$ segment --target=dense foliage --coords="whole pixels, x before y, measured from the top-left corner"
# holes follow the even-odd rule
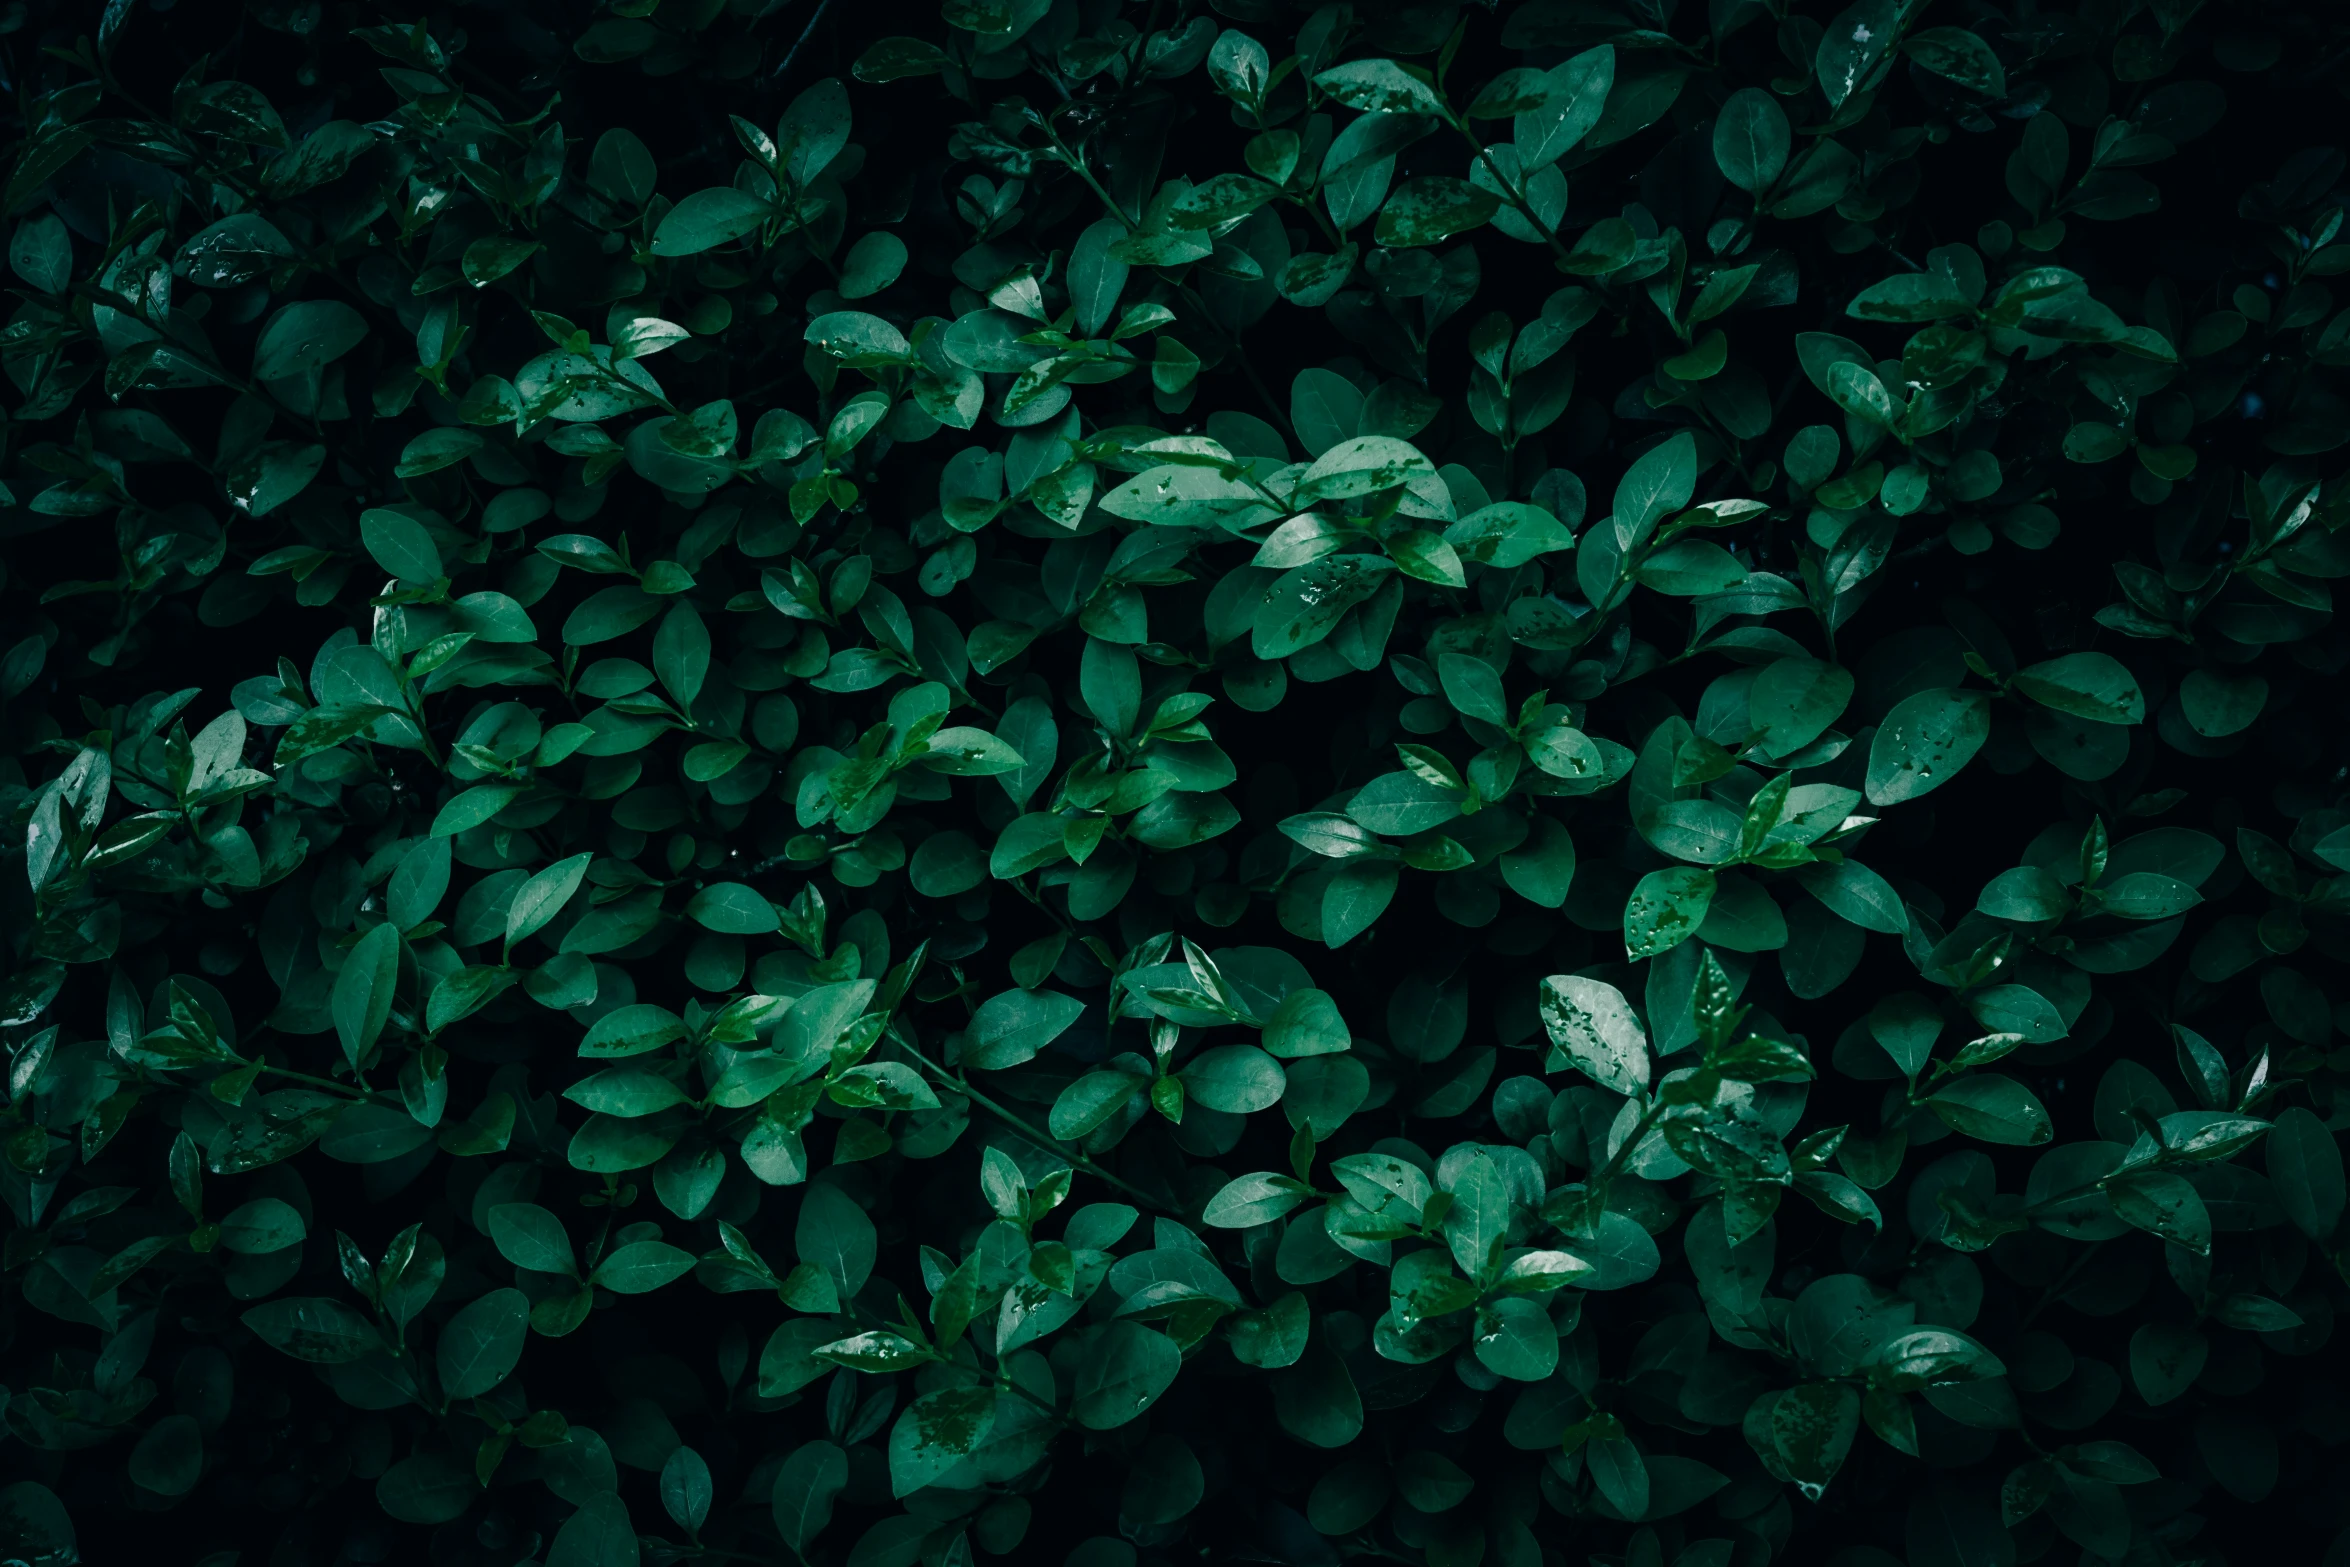
[[[2338,312],[2350,13],[2319,4],[2031,0],[946,0],[942,7],[766,0],[481,4],[386,16],[343,0],[10,7],[0,606],[5,1260],[0,1558],[585,1567],[696,1560],[858,1567],[1380,1559],[1450,1567],[1922,1567],[2318,1560],[2344,1523],[2344,1159],[2350,1108],[2350,768],[2331,580],[2350,575],[2350,311]]]

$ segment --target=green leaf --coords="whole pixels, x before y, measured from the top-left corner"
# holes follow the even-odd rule
[[[1181,1367],[1181,1352],[1165,1335],[1130,1321],[1114,1321],[1097,1330],[1073,1379],[1069,1416],[1081,1427],[1095,1431],[1115,1429],[1140,1417],[1171,1386]]]
[[[1398,568],[1408,576],[1445,587],[1460,588],[1466,585],[1465,574],[1456,552],[1440,535],[1425,529],[1410,529],[1386,540],[1388,552]]]
[[[526,786],[506,783],[476,784],[453,798],[436,814],[432,829],[434,838],[443,839],[467,831],[489,821],[526,791]]]
[[[1301,1291],[1291,1291],[1279,1297],[1261,1311],[1241,1312],[1230,1319],[1228,1333],[1233,1355],[1241,1364],[1264,1369],[1280,1369],[1295,1365],[1304,1353],[1310,1334],[1311,1314],[1307,1297]]]
[[[500,1255],[520,1269],[574,1276],[576,1272],[576,1260],[570,1240],[557,1216],[545,1208],[529,1203],[509,1203],[493,1206],[486,1215],[488,1232]]]
[[[1491,725],[1505,726],[1509,721],[1508,705],[1499,673],[1482,659],[1451,652],[1440,652],[1437,658],[1439,675],[1447,699],[1458,712]]]
[[[1541,981],[1540,1015],[1553,1047],[1547,1069],[1556,1072],[1575,1067],[1611,1091],[1631,1096],[1646,1092],[1650,1079],[1647,1035],[1623,993],[1605,982],[1577,975],[1553,975]]]
[[[1414,178],[1398,189],[1381,209],[1376,228],[1376,239],[1380,245],[1397,248],[1438,244],[1488,223],[1502,203],[1499,197],[1458,178],[1430,175]]]
[[[1928,322],[1971,314],[1971,303],[1950,278],[1939,273],[1910,273],[1890,278],[1862,290],[1847,304],[1847,314],[1862,320],[1898,322]]]
[[[737,935],[765,935],[780,928],[775,907],[756,890],[741,883],[723,882],[707,886],[696,892],[686,905],[685,915],[708,930]]]
[[[1003,829],[990,853],[989,870],[994,879],[1005,880],[1022,876],[1067,858],[1065,826],[1061,818],[1054,813],[1040,812],[1019,817]]]
[[[798,93],[778,121],[776,142],[783,155],[783,170],[793,182],[803,185],[830,167],[847,143],[852,129],[852,109],[848,94],[839,79],[826,76]]]
[[[1604,44],[1572,56],[1547,72],[1547,97],[1541,107],[1518,113],[1513,119],[1513,141],[1522,167],[1529,175],[1558,161],[1599,124],[1616,78],[1616,51],[1612,45]]]
[[[871,1275],[877,1255],[877,1233],[872,1219],[851,1196],[832,1184],[812,1185],[803,1199],[793,1241],[799,1260],[815,1267],[831,1280],[836,1294],[843,1301],[854,1299]]]
[[[326,704],[309,709],[291,723],[280,738],[272,760],[280,769],[337,746],[372,727],[377,720],[394,710],[386,705],[367,703]]]
[[[267,1255],[300,1243],[306,1237],[307,1227],[298,1211],[280,1198],[260,1197],[240,1205],[221,1219],[221,1244],[230,1251],[245,1255]]]
[[[482,1489],[475,1473],[448,1454],[427,1451],[393,1464],[379,1478],[376,1488],[376,1501],[388,1515],[402,1522],[431,1525],[446,1524],[460,1517],[479,1497]]]
[[[2213,1230],[2211,1217],[2200,1193],[2183,1176],[2163,1171],[2143,1171],[2110,1179],[2101,1184],[2117,1216],[2129,1224],[2196,1254],[2209,1254]]]
[[[387,887],[386,908],[389,923],[403,931],[411,930],[431,916],[448,890],[451,871],[451,847],[446,837],[434,836],[419,841],[404,854]]]
[[[836,311],[815,317],[805,329],[804,339],[821,352],[850,367],[867,367],[897,363],[911,351],[905,336],[881,317],[858,311]]]
[[[1268,1019],[1262,1035],[1262,1048],[1274,1056],[1291,1059],[1344,1052],[1351,1047],[1352,1037],[1334,999],[1321,990],[1303,986],[1286,994]]]
[[[743,191],[725,186],[698,191],[682,199],[662,218],[653,238],[654,255],[676,257],[695,255],[749,235],[778,214],[775,206]]]
[[[2191,885],[2172,877],[2149,871],[2134,871],[2115,877],[2098,888],[2104,906],[2108,912],[2127,919],[2159,920],[2181,913],[2203,902],[2201,894]]]
[[[511,1374],[521,1358],[531,1310],[528,1298],[518,1289],[498,1289],[485,1294],[456,1313],[441,1330],[435,1349],[435,1363],[443,1393],[453,1399],[475,1398],[489,1392]]]
[[[2278,1113],[2265,1145],[2266,1167],[2287,1220],[2311,1240],[2327,1241],[2339,1225],[2344,1208],[2344,1166],[2338,1143],[2323,1121],[2308,1110],[2294,1105]]]
[[[1173,228],[1180,230],[1216,229],[1235,223],[1279,195],[1277,187],[1234,171],[1214,176],[1184,192],[1174,203],[1169,216]]]
[[[1771,93],[1748,86],[1730,95],[1717,115],[1713,136],[1714,158],[1724,177],[1735,187],[1759,197],[1769,190],[1785,170],[1792,144],[1791,128],[1785,113]]]
[[[349,305],[335,300],[313,300],[286,305],[273,314],[256,340],[252,368],[253,378],[260,381],[286,380],[325,366],[356,348],[370,333],[368,321]]]
[[[2025,1085],[1998,1074],[1978,1074],[1950,1083],[1927,1100],[1927,1108],[1954,1131],[1997,1145],[2034,1146],[2050,1141],[2055,1131],[2046,1109]]]
[[[1923,30],[1905,39],[1901,49],[1924,69],[1993,101],[2008,96],[2004,70],[1993,48],[1975,33],[1959,27],[1941,26]]]
[[[382,1348],[382,1339],[368,1319],[349,1306],[331,1298],[285,1297],[246,1310],[240,1320],[262,1341],[292,1357],[319,1364],[346,1364],[375,1352]]]
[[[1627,549],[1651,536],[1661,519],[1686,507],[1694,494],[1698,471],[1694,439],[1684,432],[1650,447],[1628,467],[1614,494],[1614,532],[1620,546]]]
[[[1400,878],[1400,867],[1393,861],[1364,859],[1347,862],[1338,868],[1325,890],[1319,911],[1323,941],[1335,950],[1370,928],[1392,903]]]
[[[182,1496],[195,1488],[204,1468],[203,1432],[195,1419],[182,1413],[163,1417],[150,1428],[131,1451],[126,1468],[129,1479],[142,1490],[169,1497]]]
[[[1561,908],[1572,890],[1577,864],[1575,844],[1566,827],[1547,817],[1537,817],[1526,840],[1501,856],[1498,862],[1504,882],[1520,896],[1543,908]]]
[[[1441,116],[1446,112],[1443,100],[1429,83],[1390,59],[1367,59],[1350,62],[1318,74],[1312,85],[1346,107],[1367,112],[1413,115]]]
[[[829,1524],[835,1502],[847,1485],[850,1470],[846,1452],[832,1442],[819,1440],[801,1444],[776,1470],[770,1505],[777,1531],[787,1546],[804,1557],[813,1541]]]
[[[1537,1301],[1521,1297],[1503,1297],[1478,1311],[1472,1350],[1485,1370],[1508,1380],[1531,1383],[1544,1381],[1553,1373],[1559,1361],[1559,1334],[1546,1309]]]
[[[1364,554],[1333,555],[1282,574],[1254,615],[1250,650],[1261,660],[1285,658],[1328,637],[1348,611],[1374,594],[1395,565],[1383,557]]]
[[[853,68],[853,74],[862,82],[881,83],[913,77],[937,74],[947,61],[947,56],[936,45],[920,39],[893,36],[878,40],[859,57]]]
[[[1898,0],[1861,0],[1832,19],[1821,34],[1813,64],[1816,77],[1831,110],[1841,107],[1855,92],[1868,85],[1898,38],[1904,11]]]
[[[1268,1108],[1281,1099],[1286,1080],[1276,1060],[1255,1046],[1233,1044],[1210,1049],[1186,1065],[1179,1073],[1189,1100],[1212,1110],[1244,1115]]]
[[[1635,960],[1662,955],[1693,935],[1704,921],[1715,892],[1715,873],[1698,867],[1678,866],[1648,873],[1636,885],[1623,913],[1623,930],[1628,955]]]
[[[587,1497],[557,1531],[547,1554],[547,1567],[636,1567],[640,1560],[639,1542],[622,1497],[606,1490]]]
[[[2145,714],[2144,698],[2134,678],[2120,662],[2109,655],[2096,652],[2078,652],[2030,666],[2015,675],[2015,688],[2046,707],[2097,723],[2129,725],[2143,722]]]
[[[646,1294],[681,1277],[696,1265],[695,1255],[660,1241],[637,1241],[615,1248],[596,1268],[590,1282],[618,1294]]]
[[[686,1036],[685,1024],[676,1014],[654,1004],[639,1003],[623,1006],[598,1019],[587,1031],[578,1052],[583,1056],[608,1058],[632,1056],[655,1050]]]
[[[1854,676],[1840,666],[1804,656],[1774,660],[1758,673],[1748,693],[1750,722],[1769,751],[1775,756],[1791,756],[1813,742],[1844,713],[1855,688]]]
[[[714,1495],[712,1478],[706,1461],[691,1447],[680,1446],[671,1452],[661,1470],[660,1487],[665,1512],[691,1535],[698,1533],[707,1518]]]
[[[1444,538],[1460,559],[1506,569],[1523,565],[1541,555],[1571,548],[1574,536],[1568,528],[1543,508],[1518,502],[1499,502],[1476,510],[1445,529]]]
[[[1706,539],[1680,538],[1649,554],[1633,571],[1634,580],[1655,591],[1679,597],[1692,597],[1726,592],[1745,582],[1747,569],[1722,546]]]
[[[1401,770],[1378,776],[1358,790],[1346,806],[1346,815],[1368,831],[1389,836],[1406,836],[1439,827],[1456,820],[1461,814],[1461,794],[1431,781],[1416,771]]]
[[[397,988],[401,942],[398,930],[387,923],[376,926],[353,947],[335,981],[331,996],[331,1016],[346,1059],[356,1068],[373,1048],[388,1023]]]
[[[1917,692],[1898,703],[1882,722],[1870,746],[1865,795],[1871,804],[1886,805],[1914,799],[1943,785],[1970,761],[1988,737],[1990,728],[1989,699],[1979,692],[1941,689]]]
[[[996,1422],[996,1394],[991,1387],[948,1388],[917,1397],[898,1417],[891,1430],[887,1449],[892,1493],[901,1498],[929,1485],[980,1450]]]
[[[937,731],[930,739],[922,760],[931,770],[953,776],[997,776],[1018,771],[1027,765],[1025,759],[1000,737],[974,727],[951,727]]]
[[[838,292],[846,299],[860,299],[879,293],[897,281],[904,271],[909,255],[905,242],[895,234],[882,229],[865,235],[852,246],[844,259]]]
[[[2186,1324],[2152,1320],[2139,1326],[2130,1339],[2130,1364],[2132,1380],[2141,1397],[2151,1406],[2160,1406],[2177,1400],[2199,1380],[2208,1360],[2210,1345],[2205,1337]]]
[[[2230,674],[2211,669],[2196,669],[2183,676],[2178,693],[2183,716],[2194,733],[2214,740],[2245,731],[2258,719],[2268,700],[2268,681],[2256,674]]]
[[[305,491],[323,466],[327,449],[315,443],[267,442],[229,473],[224,485],[232,501],[250,517],[264,517]]]
[[[691,1102],[690,1097],[669,1078],[649,1067],[617,1067],[598,1072],[566,1089],[564,1097],[601,1114],[628,1117],[649,1115],[672,1106]]]
[[[507,951],[550,923],[576,893],[594,856],[588,851],[569,857],[533,875],[515,893],[507,914],[504,942]]]
[[[1222,1228],[1245,1228],[1272,1222],[1313,1197],[1313,1193],[1291,1177],[1262,1172],[1231,1180],[1208,1203],[1202,1216],[1205,1224]]]
[[[1084,1003],[1058,992],[1013,989],[997,994],[981,1004],[973,1015],[961,1057],[966,1065],[985,1070],[1001,1070],[1026,1062],[1075,1024],[1084,1011]]]
[[[1750,1433],[1758,1424],[1768,1434],[1772,1455],[1806,1499],[1818,1501],[1846,1458],[1860,1426],[1861,1396],[1858,1390],[1843,1382],[1813,1382],[1773,1394],[1758,1402],[1757,1413],[1747,1416]]]
[[[2027,922],[2039,922],[2059,919],[2071,908],[2069,892],[2053,873],[2036,866],[2021,866],[2005,871],[1986,885],[1976,904],[1978,911],[1996,918]]]

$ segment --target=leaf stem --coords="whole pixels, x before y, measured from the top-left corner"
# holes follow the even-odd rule
[[[1034,1142],[1069,1159],[1071,1163],[1160,1212],[1175,1211],[1155,1197],[1067,1145],[971,1085],[964,1077],[948,1070],[909,1045],[901,1045],[908,1055],[935,1078]]]
[[[1571,254],[1559,239],[1554,230],[1535,213],[1522,189],[1503,172],[1491,156],[1490,151],[1468,128],[1464,122],[1448,113],[1447,120],[1469,145],[1477,158],[1501,187],[1505,197],[1543,237],[1562,269]]]

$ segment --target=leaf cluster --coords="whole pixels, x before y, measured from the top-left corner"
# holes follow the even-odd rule
[[[1929,6],[1922,0],[946,0],[936,8],[671,0],[421,9],[250,0],[239,17],[117,3],[0,17],[0,82],[11,97],[0,435],[0,1204],[0,1558],[59,1567],[168,1537],[197,1561],[1141,1567],[1180,1560],[1680,1567],[2210,1562],[2255,1536],[2314,1562],[2337,1532],[2350,1067],[2350,801],[2331,582],[2350,575],[2350,320],[2339,120],[2350,23],[2317,5]]]

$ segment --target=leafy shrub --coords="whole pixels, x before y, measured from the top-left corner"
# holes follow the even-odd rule
[[[270,0],[244,12],[117,3],[0,23],[21,129],[7,177],[5,815],[6,1556],[444,1564],[1401,1562],[1705,1567],[2217,1562],[2243,1544],[2314,1562],[2340,1515],[2343,986],[2350,841],[2333,579],[2350,574],[2340,151],[2344,15],[2330,7],[1452,0],[951,0],[926,8],[704,1],[455,7],[421,19]]]

